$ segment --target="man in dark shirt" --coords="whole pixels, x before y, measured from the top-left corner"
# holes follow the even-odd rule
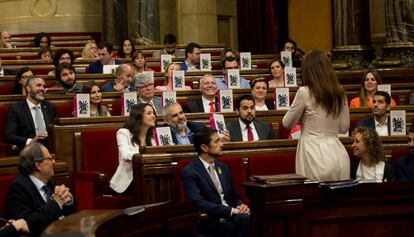
[[[19,173],[11,184],[6,194],[6,199],[5,203],[6,209],[6,214],[8,218],[13,219],[23,218],[27,222],[30,232],[30,236],[38,236],[51,223],[75,211],[75,207],[73,197],[68,188],[63,185],[55,185],[53,177],[55,160],[53,156],[49,153],[48,149],[40,143],[33,143],[23,149],[20,154],[18,167]]]
[[[414,181],[414,126],[412,126],[409,131],[408,134],[408,144],[409,146],[407,155],[398,159],[396,165],[395,172],[396,180],[403,181]]]

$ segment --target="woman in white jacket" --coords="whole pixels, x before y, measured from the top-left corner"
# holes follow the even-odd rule
[[[156,117],[154,108],[149,103],[142,103],[134,106],[131,111],[127,120],[123,127],[116,132],[119,158],[119,164],[115,173],[110,182],[110,187],[118,193],[132,192],[133,188],[128,188],[133,180],[132,159],[135,154],[139,153],[139,147],[142,147],[155,145],[152,128],[156,126]]]

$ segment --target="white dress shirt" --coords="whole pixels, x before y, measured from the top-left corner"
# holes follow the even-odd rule
[[[384,124],[384,125],[379,124],[375,118],[374,119],[375,125],[375,129],[379,136],[386,136],[390,135],[388,133],[388,118],[386,118],[386,120]]]
[[[30,100],[26,99],[28,106],[30,110],[33,121],[34,122],[35,130],[36,131],[38,130],[35,117],[36,115],[36,110],[33,108],[37,106],[40,110],[41,112],[41,107],[40,103],[37,105],[33,104]],[[28,138],[26,141],[26,145],[29,145],[32,139],[33,138]],[[43,113],[39,113],[41,114],[42,121],[44,122],[44,120]],[[46,128],[46,123],[45,126]]]
[[[215,99],[212,101],[205,99],[202,95],[201,99],[202,97],[203,109],[204,107],[204,112],[209,113],[210,111],[210,102],[213,102],[214,104],[214,106],[215,110],[216,110],[215,103]],[[214,111],[216,112],[218,111]]]
[[[240,126],[241,130],[242,136],[243,141],[248,141],[248,137],[247,133],[248,133],[247,125],[239,119]],[[253,122],[251,122],[249,126],[250,126],[253,134],[254,141],[260,140],[258,135],[257,130],[256,130]]]

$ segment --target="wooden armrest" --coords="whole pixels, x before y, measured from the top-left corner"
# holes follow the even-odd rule
[[[88,182],[92,182],[94,183],[95,191],[96,195],[109,195],[113,193],[112,189],[109,186],[109,179],[107,174],[99,172],[100,171],[91,171],[87,170],[89,171],[81,171],[77,173],[76,178],[76,179]]]

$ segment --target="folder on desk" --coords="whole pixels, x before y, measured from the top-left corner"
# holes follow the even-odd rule
[[[301,175],[293,173],[289,174],[270,175],[256,176],[251,176],[250,178],[253,182],[262,183],[272,184],[281,183],[303,183],[307,178]]]

